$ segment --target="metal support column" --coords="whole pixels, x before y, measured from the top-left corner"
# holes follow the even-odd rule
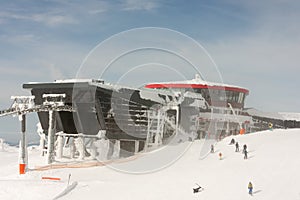
[[[162,127],[161,120],[161,112],[159,109],[157,112],[157,124],[156,131],[154,139],[155,140],[154,142],[154,146],[157,147],[158,147],[160,138],[160,133],[161,135],[160,131],[161,125]]]
[[[27,168],[28,160],[27,146],[26,139],[26,117],[25,115],[21,115],[20,114],[19,119],[21,122],[21,136],[19,148],[19,158],[20,170],[20,174],[26,173],[25,172]]]
[[[55,111],[51,110],[49,112],[49,121],[48,136],[48,140],[47,157],[47,164],[51,164],[54,160],[54,151],[55,135]]]

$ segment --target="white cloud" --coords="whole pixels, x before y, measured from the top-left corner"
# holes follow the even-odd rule
[[[38,42],[41,38],[40,37],[33,34],[19,34],[15,35],[11,34],[12,35],[2,34],[4,35],[0,35],[0,41],[5,43],[9,43],[15,45],[19,45],[21,46],[26,44],[26,45],[30,44],[31,45],[37,45],[40,43]]]
[[[8,12],[6,11],[2,11],[1,13],[0,11],[0,16],[2,21],[12,20],[24,20],[29,21],[42,23],[49,26],[54,26],[64,24],[72,24],[77,23],[77,20],[71,16],[60,14],[48,12],[42,13],[16,13],[12,11]]]
[[[62,15],[58,14],[42,13],[38,14],[35,14],[28,17],[29,20],[33,20],[34,21],[43,23],[50,26],[54,26],[64,24],[72,24],[77,23],[77,20],[75,19],[71,16]]]
[[[42,76],[43,74],[42,72],[38,70],[34,70],[34,73],[31,72],[33,71],[25,68],[17,67],[12,63],[6,63],[2,62],[2,66],[0,68],[0,73],[6,76],[7,77],[16,77],[14,78],[21,77],[28,77],[26,78],[37,76]],[[3,85],[5,85],[4,82]]]
[[[103,13],[107,11],[107,9],[101,8],[97,9],[92,9],[88,11],[90,14],[96,14]]]
[[[159,3],[157,1],[153,0],[126,0],[123,2],[122,9],[125,10],[129,11],[140,10],[144,10],[149,11],[154,9],[158,7],[159,7]]]

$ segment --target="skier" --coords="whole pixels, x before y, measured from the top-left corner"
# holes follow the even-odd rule
[[[197,193],[201,191],[201,189],[203,189],[201,186],[196,183],[197,187],[194,187],[193,189],[193,193]]]
[[[249,193],[251,195],[252,195],[253,187],[252,183],[250,181],[248,185]]]
[[[222,160],[222,153],[220,151],[219,155],[219,159]]]
[[[235,145],[236,147],[236,148],[235,152],[239,152],[239,145],[237,141]]]
[[[211,144],[211,153],[214,153],[214,146],[215,145]]]
[[[233,144],[235,144],[235,139],[234,141],[233,137],[230,143],[230,145]]]
[[[245,143],[243,146],[243,154],[247,149],[247,145]]]
[[[248,154],[247,150],[244,150],[244,159],[247,159],[248,158]]]
[[[273,129],[273,124],[271,122],[267,125],[269,126],[269,130],[272,131]]]

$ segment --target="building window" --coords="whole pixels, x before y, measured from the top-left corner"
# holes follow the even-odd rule
[[[241,92],[240,94],[239,92],[239,96],[238,103],[243,103],[244,95],[245,94]]]

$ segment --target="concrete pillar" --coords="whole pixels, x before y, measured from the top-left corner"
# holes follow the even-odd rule
[[[83,160],[85,156],[85,152],[84,139],[83,137],[79,137],[75,139],[75,145],[77,150],[79,154],[79,155],[78,159]]]
[[[25,165],[25,169],[23,166],[22,168],[26,170],[23,172],[20,171],[20,173],[25,173],[25,172],[28,167],[28,156],[27,147],[26,130],[26,117],[25,115],[21,115],[20,114],[19,119],[21,122],[21,137],[19,147],[19,161],[20,167]]]
[[[61,159],[63,155],[63,148],[64,144],[63,140],[63,136],[59,135],[57,139],[57,153],[56,157],[59,159]]]
[[[70,145],[69,143],[70,149],[70,157],[71,159],[75,158],[76,146],[75,148],[74,138],[70,138]]]
[[[90,148],[91,157],[94,159],[96,159],[97,155],[97,149],[96,142],[97,142],[96,138],[92,138],[91,141],[92,139],[91,144],[91,150]]]
[[[48,136],[48,140],[47,157],[47,164],[51,164],[54,160],[54,156],[55,152],[54,150],[55,136],[55,129],[56,131],[55,124],[55,112],[51,110],[49,112],[49,121]]]
[[[120,140],[116,140],[113,148],[113,154],[112,158],[114,159],[118,159],[120,156]]]
[[[106,155],[108,156],[106,157],[108,160],[112,158],[114,150],[114,148],[115,140],[108,140],[108,145],[107,143],[108,147],[108,150]]]
[[[137,140],[135,140],[135,153],[138,153],[139,149],[139,141]]]

